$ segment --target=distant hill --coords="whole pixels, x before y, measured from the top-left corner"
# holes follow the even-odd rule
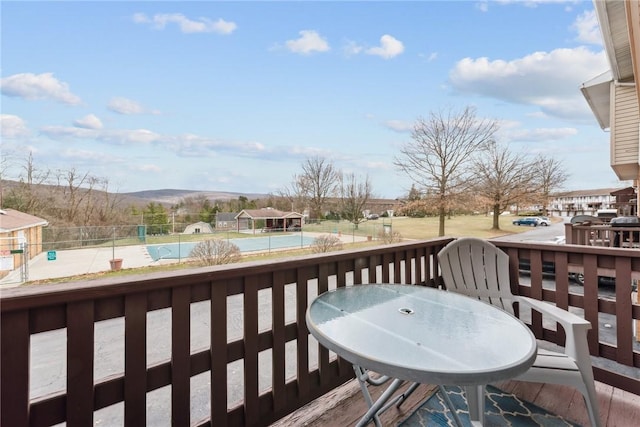
[[[200,191],[177,189],[162,189],[158,190],[147,190],[135,192],[119,193],[124,196],[151,201],[163,204],[176,204],[186,198],[206,197],[208,199],[213,201],[217,200],[221,201],[236,200],[241,196],[243,196],[250,200],[260,199],[268,197],[268,194],[252,193],[220,192],[221,191]]]
[[[135,192],[120,193],[116,193],[124,203],[138,206],[144,206],[150,202],[155,202],[163,205],[167,207],[177,204],[183,199],[189,197],[205,197],[212,201],[220,201],[237,200],[240,196],[244,196],[251,200],[259,199],[268,197],[268,194],[230,192],[212,191],[201,191],[177,189],[161,189],[159,190],[147,190]],[[13,188],[22,185],[17,181],[0,179],[0,191],[8,192]],[[49,192],[54,191],[58,186],[43,184],[34,184],[35,187]]]

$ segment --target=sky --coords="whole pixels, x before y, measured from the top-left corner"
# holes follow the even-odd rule
[[[340,171],[371,181],[374,196],[384,198],[404,197],[414,181],[393,165],[404,145],[411,143],[411,129],[417,120],[436,113],[474,107],[478,118],[496,120],[501,128],[495,138],[514,152],[552,157],[562,163],[568,176],[563,191],[629,186],[629,182],[620,182],[610,167],[609,132],[600,128],[580,90],[581,85],[609,69],[592,1],[535,0],[457,1],[227,1],[101,1],[1,1],[1,28],[0,81],[3,178],[19,179],[29,152],[37,169],[72,171],[109,179],[109,190],[122,193],[146,190],[173,189],[251,193],[279,193],[299,174],[305,161],[316,156],[327,159]]]

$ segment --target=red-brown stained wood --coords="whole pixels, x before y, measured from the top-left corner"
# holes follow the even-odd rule
[[[172,294],[171,331],[171,409],[172,425],[182,426],[190,423],[190,330],[190,287],[180,287],[174,289]]]
[[[146,424],[146,392],[147,388],[146,373],[146,356],[147,350],[146,346],[147,338],[146,330],[147,324],[147,306],[146,293],[127,295],[125,302],[125,355],[124,402],[124,413],[125,426],[134,427]]]
[[[224,282],[220,282],[212,281],[211,286],[210,328],[211,358],[211,382],[210,386],[211,402],[211,421],[212,425],[223,427],[227,426],[227,351],[218,351],[227,347],[227,290]]]
[[[274,423],[271,427],[295,427],[303,425],[307,427],[331,427],[336,426],[349,427],[355,425],[367,408],[357,383],[353,380],[312,402],[304,407]],[[503,391],[514,394],[520,398],[586,427],[589,425],[589,419],[581,393],[568,387],[538,383],[515,381],[507,381],[494,384]],[[640,396],[614,388],[602,383],[596,383],[602,427],[636,427],[640,418]],[[399,409],[391,408],[380,417],[384,426],[396,425],[415,411],[437,388],[432,385],[421,385],[416,391]],[[382,390],[373,388],[371,392],[374,399],[378,397]]]
[[[0,408],[5,408],[0,411],[0,426],[27,426],[29,422],[28,408],[29,394],[29,347],[30,343],[29,326],[29,317],[27,311],[16,311],[18,312],[3,313],[0,323],[0,329],[2,340],[1,351],[0,372],[2,377],[0,383]]]
[[[258,395],[258,292],[259,284],[258,279],[254,274],[245,278],[244,299],[244,345],[245,349],[244,354],[244,396],[246,425],[254,425],[257,423],[259,414]]]
[[[618,389],[614,389],[611,398],[611,408],[607,414],[607,426],[637,426],[640,419],[640,396]]]
[[[278,412],[284,409],[286,405],[285,383],[286,353],[285,326],[285,286],[283,274],[274,273],[273,278],[271,297],[272,316],[272,335],[273,339],[272,358],[272,390],[274,411]]]
[[[81,302],[75,302],[68,305],[67,310],[67,392],[66,409],[67,425],[71,427],[83,427],[93,424],[94,391],[93,387],[94,365],[94,307],[93,300]]]
[[[319,349],[318,369],[309,366],[308,337],[304,316],[310,297],[307,283],[318,282],[318,292],[328,289],[330,283],[340,287],[366,281],[401,283],[408,280],[428,283],[439,276],[435,253],[451,239],[447,238],[293,258],[281,261],[255,262],[174,272],[165,272],[3,291],[0,303],[2,318],[2,379],[1,383],[2,425],[47,425],[77,421],[65,417],[82,400],[90,410],[76,413],[78,424],[91,416],[94,410],[124,401],[127,424],[132,426],[142,415],[141,394],[169,386],[176,392],[171,402],[174,424],[189,423],[189,389],[191,376],[211,370],[211,419],[196,425],[266,425],[314,399],[328,410],[318,416],[318,425],[334,426],[335,419],[355,423],[360,414],[353,408],[365,408],[356,383],[357,399],[345,399],[344,414],[335,416],[335,411],[327,409],[330,399],[316,398],[336,394],[331,390],[354,376],[351,366],[347,361],[329,359],[329,352]],[[618,302],[597,297],[597,274],[619,270],[617,277],[626,281],[631,279],[628,264],[640,272],[640,251],[513,242],[495,242],[509,253],[515,290],[524,295],[534,295],[562,307],[583,308],[592,322],[604,313],[616,316],[625,324],[615,326],[618,339],[631,336],[630,325],[640,317],[640,306],[620,299],[630,291],[616,288]],[[30,334],[68,327],[71,345],[68,355],[71,369],[73,360],[93,359],[93,328],[96,320],[124,318],[126,333],[125,372],[117,373],[93,385],[91,375],[80,372],[68,390],[41,397],[38,401],[28,402]],[[586,283],[584,294],[568,294],[564,278],[558,278],[556,289],[545,289],[534,279],[530,285],[517,285],[517,254],[532,254],[541,260],[556,260],[560,272],[568,265],[583,267]],[[172,357],[144,367],[146,333],[144,323],[148,311],[169,308],[173,312]],[[612,391],[604,395],[600,384],[598,391],[604,417],[621,425],[637,416],[637,395],[627,393],[615,398]],[[210,300],[211,348],[196,345],[197,349],[190,353],[190,303]],[[227,363],[245,359],[245,405],[227,410]],[[622,345],[595,341],[597,334],[589,337],[591,347],[607,358],[640,367],[640,355],[626,342]],[[239,321],[244,323],[244,337],[228,341],[228,311],[227,298],[244,298],[245,304]],[[270,350],[273,356],[272,389],[258,396],[257,360],[259,352]],[[634,393],[640,386],[637,378],[623,376],[605,367],[593,369],[597,379]],[[259,289],[270,289],[272,297],[272,330],[258,332],[258,293]],[[294,357],[298,366],[298,378],[283,380],[283,347],[298,340]],[[554,398],[557,391],[544,385],[530,385],[520,389],[542,402]],[[383,420],[399,419],[411,412],[411,407],[408,401],[400,410],[390,409]],[[572,391],[566,410],[569,416],[579,414],[579,397]],[[284,326],[284,304],[295,304],[296,319]],[[284,284],[294,284],[297,295],[290,301],[283,302]],[[555,330],[543,329],[545,338],[556,339]],[[426,397],[416,392],[416,399]]]

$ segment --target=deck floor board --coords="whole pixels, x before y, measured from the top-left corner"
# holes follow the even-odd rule
[[[354,426],[367,408],[360,391],[357,381],[353,380],[273,424],[273,427],[305,426],[309,427]],[[515,394],[519,397],[586,427],[590,425],[585,405],[580,393],[569,387],[548,384],[532,383],[517,381],[507,381],[493,384],[501,389]],[[597,382],[596,387],[600,404],[600,415],[603,427],[627,427],[636,426],[640,417],[640,396]],[[423,401],[437,389],[434,385],[421,385],[416,391],[399,409],[392,407],[381,416],[381,421],[384,426],[395,426],[421,405]],[[382,391],[381,387],[372,388],[372,394],[376,399]],[[407,385],[402,387],[398,393],[405,389]]]

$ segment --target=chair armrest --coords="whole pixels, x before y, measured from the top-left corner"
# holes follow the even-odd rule
[[[566,328],[576,326],[579,328],[591,329],[591,323],[585,319],[577,315],[546,302],[523,296],[518,296],[514,299],[520,303],[528,306],[543,314],[551,317],[558,322],[562,324],[562,326]]]
[[[528,306],[546,316],[551,318],[562,325],[566,335],[565,353],[577,360],[582,359],[586,356],[588,358],[589,353],[587,339],[587,331],[592,328],[591,323],[585,319],[568,311],[555,306],[546,302],[522,296],[516,296],[515,300],[521,304]]]

